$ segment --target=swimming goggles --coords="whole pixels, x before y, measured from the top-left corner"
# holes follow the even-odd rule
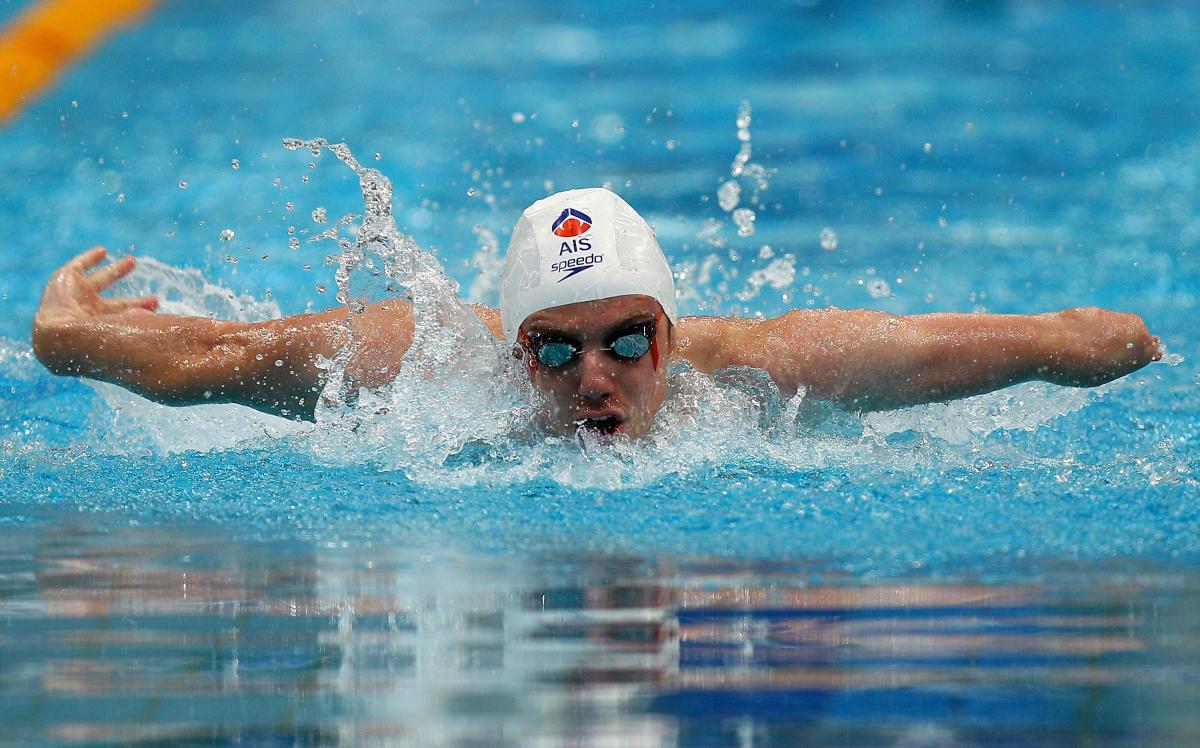
[[[648,353],[652,353],[653,362],[656,369],[658,364],[656,329],[660,312],[653,320],[637,323],[617,330],[605,342],[604,346],[596,349],[607,353],[617,360],[628,362],[638,361]],[[580,342],[569,338],[554,336],[529,335],[521,330],[520,341],[536,363],[549,369],[564,369],[577,361],[584,351]]]

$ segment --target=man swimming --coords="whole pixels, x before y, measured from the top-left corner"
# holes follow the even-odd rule
[[[623,200],[611,191],[596,188],[561,192],[534,203],[522,215],[512,235],[501,280],[501,308],[472,307],[484,324],[522,358],[532,385],[545,396],[544,425],[553,434],[585,428],[637,438],[651,427],[667,393],[667,363],[680,358],[705,374],[736,365],[764,370],[786,395],[805,387],[806,397],[832,401],[850,409],[879,410],[964,397],[1035,379],[1070,386],[1098,386],[1161,358],[1161,345],[1138,316],[1089,307],[1035,315],[945,313],[901,316],[866,310],[794,310],[768,320],[727,317],[678,317],[670,268],[649,225]],[[54,374],[88,377],[117,384],[164,404],[237,403],[286,417],[312,419],[326,373],[315,364],[347,344],[346,328],[357,345],[345,374],[360,387],[375,388],[390,383],[413,342],[414,314],[408,301],[390,300],[368,305],[360,314],[343,308],[252,323],[158,314],[156,298],[104,298],[102,292],[133,269],[135,260],[128,256],[100,268],[107,252],[98,246],[74,258],[50,277],[33,324],[32,341],[36,357]]]

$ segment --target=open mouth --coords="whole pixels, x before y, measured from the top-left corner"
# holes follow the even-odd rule
[[[618,416],[613,414],[584,418],[577,422],[582,428],[603,434],[613,434],[618,432],[623,424],[623,419]]]

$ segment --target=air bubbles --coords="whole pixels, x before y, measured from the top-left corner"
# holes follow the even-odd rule
[[[293,236],[289,238],[288,243],[289,247],[293,250],[297,250],[300,249],[301,243],[297,237]]]
[[[284,206],[287,211],[293,211],[295,208],[295,204],[290,201],[284,204],[286,205]]]
[[[227,255],[224,257],[224,261],[231,264],[238,264],[238,259],[231,255]]]
[[[923,146],[924,153],[928,154],[932,152],[933,148],[932,144],[930,142],[926,142]]]
[[[374,154],[374,158],[376,161],[380,161],[384,155],[380,152],[375,152]]]
[[[473,197],[477,196],[478,192],[475,188],[472,187],[467,189],[466,193],[468,197]]]
[[[819,235],[819,241],[822,249],[828,251],[835,251],[838,247],[839,239],[837,234],[832,228],[827,226],[822,229]]]
[[[665,146],[668,151],[674,151],[678,146],[678,142],[673,139],[668,139],[665,144]]]
[[[188,189],[189,185],[187,181],[185,180],[179,180],[178,185],[179,189],[183,190],[184,189]]]
[[[241,165],[239,159],[235,158],[231,160],[230,165],[233,170],[239,170]]]
[[[526,120],[526,115],[522,112],[518,112],[511,113],[511,119],[514,124],[523,124]]]
[[[116,197],[116,199],[118,203],[122,203],[125,201],[126,197],[124,193],[118,193]]]
[[[235,235],[234,229],[226,228],[221,231],[219,235],[220,241],[225,242],[231,241]]]
[[[280,359],[276,359],[273,363],[275,367],[280,368],[283,366],[283,361]]]
[[[327,287],[323,284],[316,284],[316,290],[319,294],[323,294],[327,292]]]
[[[311,212],[311,217],[314,222],[320,224],[325,224],[328,220],[326,208],[322,207],[318,207]]]

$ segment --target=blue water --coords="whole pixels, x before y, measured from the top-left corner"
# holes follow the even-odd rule
[[[1193,710],[1200,667],[1200,516],[1196,307],[1200,284],[1200,10],[1181,5],[780,3],[563,5],[419,3],[360,9],[351,3],[168,3],[73,70],[6,129],[0,208],[7,246],[0,265],[0,725],[0,744],[145,741],[219,743],[787,745],[796,743],[1188,743],[1200,736]],[[701,398],[709,417],[641,454],[584,452],[572,445],[473,445],[447,460],[404,447],[422,425],[371,422],[353,437],[337,422],[306,429],[228,408],[170,410],[45,372],[30,358],[28,330],[45,278],[72,253],[96,243],[151,258],[145,282],[177,284],[177,302],[235,316],[296,313],[335,305],[331,242],[312,243],[317,207],[335,218],[364,210],[355,175],[329,156],[282,149],[283,137],[342,139],[394,183],[396,223],[436,256],[472,299],[495,303],[486,268],[524,205],[552,190],[609,183],[648,217],[681,278],[683,312],[770,314],[795,306],[1024,313],[1091,304],[1139,313],[1175,356],[1096,392],[1027,385],[957,404],[797,427],[736,382]],[[475,401],[448,389],[437,409],[415,410],[428,432],[458,434],[494,426]],[[717,192],[732,180],[756,215],[754,235],[740,237]],[[731,176],[743,103],[759,178]],[[187,285],[170,268],[198,269]],[[28,3],[0,4],[6,20]]]

